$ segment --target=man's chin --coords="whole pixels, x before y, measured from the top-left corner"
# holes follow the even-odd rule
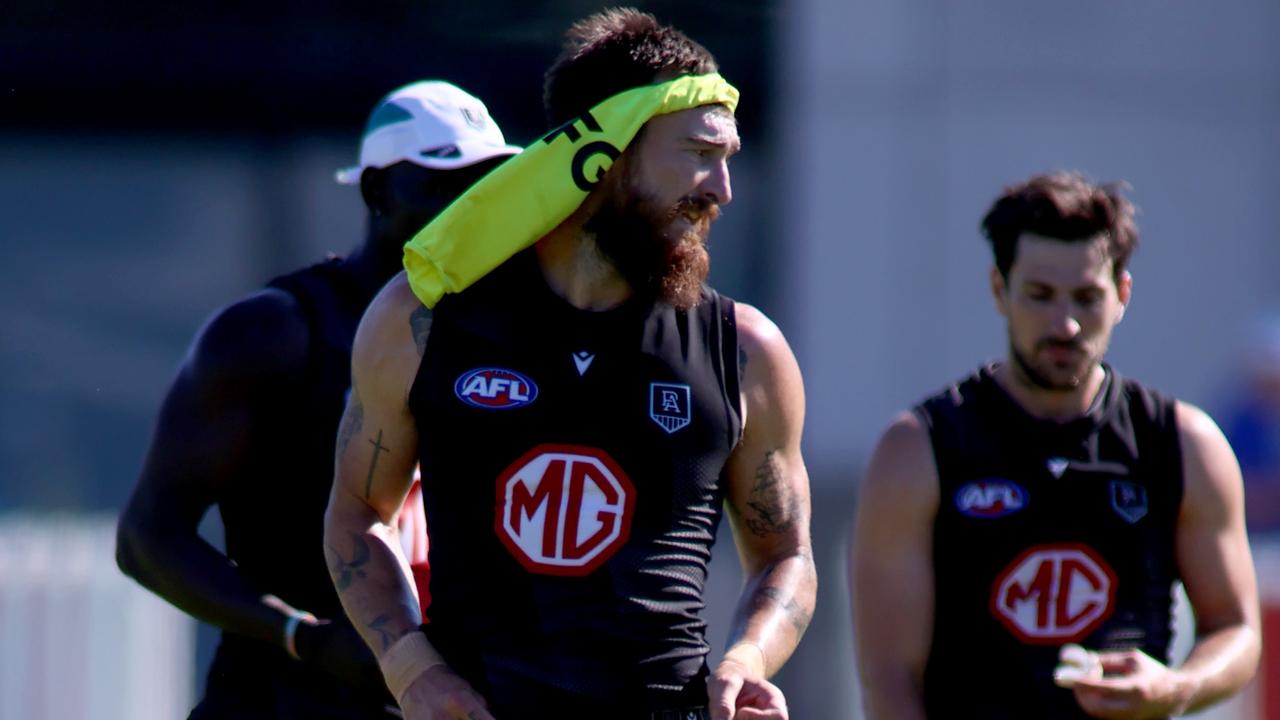
[[[680,310],[688,310],[699,302],[703,285],[709,273],[709,254],[699,239],[686,239],[670,254],[667,267],[659,282],[658,294],[667,303]]]
[[[1057,391],[1068,392],[1078,389],[1088,375],[1088,367],[1065,367],[1056,365],[1038,368],[1039,376],[1043,379],[1046,389]]]

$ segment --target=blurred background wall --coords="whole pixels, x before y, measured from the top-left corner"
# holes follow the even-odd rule
[[[1213,3],[1015,0],[737,0],[698,4],[668,1],[636,3],[706,44],[744,95],[739,111],[744,149],[734,165],[735,199],[713,233],[714,284],[773,315],[790,339],[805,373],[809,411],[805,443],[815,494],[814,532],[823,589],[812,631],[780,678],[797,719],[857,717],[842,544],[866,452],[891,414],[1004,351],[1003,329],[985,287],[988,256],[976,223],[1001,186],[1043,169],[1072,169],[1132,183],[1144,243],[1133,263],[1135,296],[1110,356],[1121,370],[1214,411],[1234,387],[1245,326],[1280,308],[1276,191],[1280,177],[1280,5],[1272,0],[1223,0]],[[67,518],[86,527],[107,527],[133,484],[160,400],[196,328],[216,310],[280,273],[359,243],[365,218],[357,190],[333,183],[332,170],[353,163],[363,118],[379,96],[406,81],[445,78],[481,96],[512,142],[527,144],[542,134],[541,76],[569,22],[605,5],[585,0],[343,3],[322,1],[130,3],[18,1],[0,5],[0,391],[0,518],[56,528]],[[713,640],[721,645],[738,577],[726,534],[712,575]],[[212,635],[206,630],[169,650],[191,667],[188,692],[199,692]],[[151,607],[152,598],[130,585],[109,595],[121,608]],[[40,602],[0,604],[0,631]],[[0,535],[0,553],[17,547],[12,533]],[[88,544],[111,542],[101,529]]]

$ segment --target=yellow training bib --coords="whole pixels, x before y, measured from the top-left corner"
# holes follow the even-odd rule
[[[740,93],[716,73],[697,76],[684,76],[667,82],[631,89],[606,99],[586,113],[557,128],[494,170],[462,195],[404,246],[404,264],[412,291],[428,307],[433,307],[445,293],[462,291],[516,253],[539,240],[574,212],[641,128],[651,117],[710,104],[722,104],[735,111]]]

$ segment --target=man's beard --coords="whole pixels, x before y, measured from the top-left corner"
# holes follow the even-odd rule
[[[1069,392],[1077,389],[1088,376],[1097,362],[1097,358],[1087,357],[1087,351],[1084,346],[1073,342],[1061,342],[1046,340],[1041,341],[1036,351],[1055,343],[1079,351],[1084,359],[1078,373],[1073,373],[1063,377],[1053,377],[1063,372],[1052,373],[1040,367],[1017,348],[1011,337],[1009,346],[1011,358],[1021,376],[1027,384],[1040,389],[1055,392]]]
[[[718,205],[701,196],[687,196],[669,209],[662,209],[649,197],[628,182],[586,222],[585,228],[594,235],[597,246],[636,291],[661,300],[680,310],[688,310],[699,302],[703,284],[709,272],[709,256],[706,246],[711,224],[719,215]],[[689,226],[678,229],[672,224],[680,217],[697,218]]]

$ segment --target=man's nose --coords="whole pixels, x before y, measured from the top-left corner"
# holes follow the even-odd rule
[[[709,200],[721,206],[728,205],[732,200],[732,194],[731,179],[727,159],[720,159],[704,180],[700,189],[703,196]]]
[[[1050,331],[1052,338],[1065,340],[1075,338],[1081,332],[1081,324],[1074,314],[1071,302],[1055,303]]]

